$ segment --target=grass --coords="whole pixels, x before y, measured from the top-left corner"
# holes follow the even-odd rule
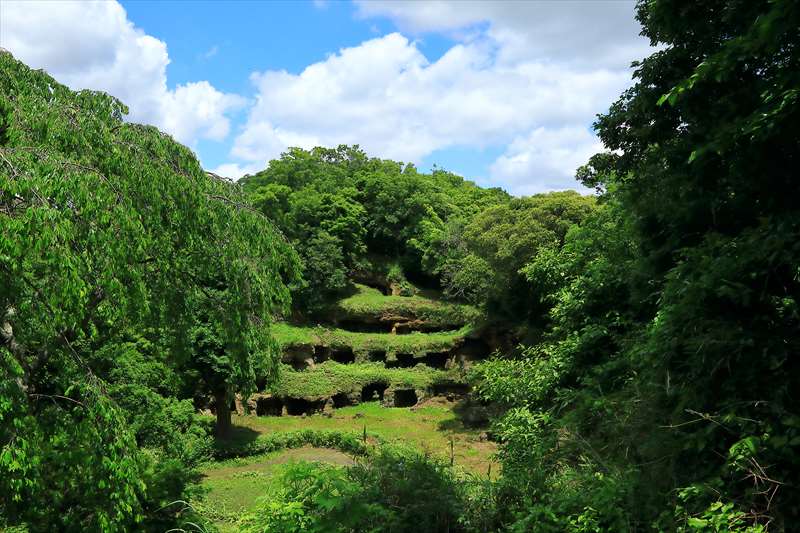
[[[258,438],[271,438],[292,433],[307,432],[348,432],[361,434],[365,430],[383,442],[401,442],[412,445],[422,451],[449,460],[452,441],[454,464],[459,470],[484,477],[490,471],[494,479],[499,473],[499,465],[493,460],[496,444],[479,439],[480,430],[465,428],[453,411],[454,403],[437,401],[415,408],[383,408],[376,402],[363,403],[357,406],[337,409],[331,417],[317,415],[306,417],[271,417],[233,416],[234,436],[230,446],[244,445]],[[247,512],[253,510],[259,498],[279,488],[280,477],[290,463],[300,461],[314,461],[346,466],[354,463],[354,459],[349,455],[334,449],[308,445],[245,457],[228,459],[208,464],[201,469],[202,478],[201,485],[206,491],[203,500],[191,502],[202,514],[213,520],[221,532],[236,531],[238,519]]]
[[[458,369],[445,371],[434,369],[421,364],[411,368],[386,368],[383,363],[340,364],[333,361],[327,361],[310,370],[294,371],[289,365],[283,365],[279,381],[271,387],[271,391],[278,396],[295,397],[313,400],[329,397],[339,392],[350,393],[359,392],[362,387],[371,383],[382,382],[392,387],[411,388],[422,390],[427,389],[435,383],[447,380],[448,381],[463,382],[463,377]]]
[[[416,332],[400,335],[385,333],[374,333],[354,332],[336,328],[299,326],[281,322],[272,325],[272,333],[276,340],[284,347],[306,344],[326,346],[332,348],[351,348],[359,361],[365,361],[370,351],[385,351],[390,358],[398,353],[408,353],[420,358],[429,352],[441,352],[448,351],[461,341],[472,329],[467,325],[458,330],[441,332],[427,333]]]
[[[205,491],[204,500],[198,504],[206,515],[214,520],[221,531],[236,531],[235,523],[242,514],[253,509],[258,499],[270,492],[278,489],[280,476],[289,464],[300,461],[309,461],[322,462],[339,465],[350,465],[355,462],[350,456],[336,450],[306,446],[299,448],[278,451],[245,458],[231,459],[209,464],[201,470],[202,479],[201,484]]]
[[[497,474],[498,466],[491,457],[496,450],[496,444],[480,439],[480,430],[465,428],[453,411],[454,403],[443,401],[427,402],[413,408],[384,408],[377,402],[368,402],[355,406],[336,409],[330,417],[319,415],[304,417],[273,417],[233,416],[233,423],[244,430],[262,435],[311,429],[320,431],[333,430],[362,433],[365,427],[368,433],[375,435],[385,442],[402,441],[428,453],[449,459],[451,437],[453,444],[454,463],[466,471],[485,476],[490,467]]]
[[[299,417],[287,416],[279,417],[233,416],[234,429],[231,440],[219,442],[218,457],[257,453],[248,457],[221,460],[202,468],[205,497],[195,504],[201,513],[213,519],[221,531],[235,531],[239,518],[254,507],[259,497],[278,489],[280,475],[290,462],[306,460],[343,465],[352,464],[354,459],[334,447],[360,454],[376,443],[397,441],[412,445],[425,453],[452,460],[458,469],[476,475],[499,474],[499,468],[492,458],[497,446],[481,438],[480,430],[465,428],[453,410],[456,405],[440,398],[426,401],[412,408],[385,408],[375,401],[333,410],[332,414]],[[384,317],[398,317],[397,321],[421,320],[428,328],[452,330],[427,333],[417,332],[402,334],[356,332],[330,327],[308,327],[279,323],[273,325],[272,333],[282,347],[309,345],[352,350],[357,363],[347,364],[327,361],[305,371],[295,371],[287,364],[282,368],[281,379],[271,390],[278,396],[312,399],[326,398],[340,392],[357,393],[365,385],[380,381],[397,388],[427,389],[439,381],[464,381],[461,369],[441,370],[420,364],[411,368],[387,368],[382,362],[369,362],[371,352],[384,352],[387,361],[395,360],[398,354],[410,354],[419,359],[430,353],[448,352],[459,344],[480,320],[482,314],[474,307],[439,301],[435,296],[386,296],[376,289],[358,285],[355,294],[338,302],[330,311],[337,320],[374,323]],[[359,436],[366,433],[369,437],[362,441]]]
[[[420,319],[432,326],[439,327],[451,327],[456,328],[476,322],[481,318],[481,312],[473,306],[446,302],[433,298],[420,295],[410,296],[388,296],[383,294],[378,290],[364,285],[356,284],[356,293],[337,302],[330,311],[337,319],[350,320],[358,320],[389,315],[406,317],[412,319]]]

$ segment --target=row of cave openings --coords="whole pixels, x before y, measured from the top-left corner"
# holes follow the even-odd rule
[[[396,353],[394,360],[387,360],[387,352],[383,350],[373,350],[368,352],[367,361],[372,362],[383,362],[387,368],[408,368],[413,367],[420,363],[436,369],[445,369],[449,360],[455,358],[465,360],[477,360],[486,358],[489,354],[490,350],[487,344],[479,339],[467,339],[457,350],[440,352],[428,352],[422,357],[416,357],[411,353]],[[313,363],[318,364],[327,360],[332,360],[341,364],[350,364],[355,363],[356,357],[351,347],[339,347],[331,348],[326,346],[318,345],[313,348]],[[304,370],[307,365],[305,361],[299,358],[293,358],[292,363],[295,370]]]
[[[291,416],[311,415],[323,412],[329,400],[325,398],[312,400],[303,398],[288,397],[284,398],[271,396],[258,398],[255,411],[257,416],[281,416],[285,414]],[[384,382],[374,382],[363,386],[360,393],[349,394],[342,392],[333,395],[330,399],[333,408],[341,408],[364,402],[377,401],[384,403],[389,384]],[[394,407],[413,407],[420,401],[419,392],[412,388],[396,388],[391,391],[392,398],[390,403]],[[469,392],[469,385],[457,383],[442,383],[433,385],[431,391],[434,396],[440,396],[452,394],[462,396]]]

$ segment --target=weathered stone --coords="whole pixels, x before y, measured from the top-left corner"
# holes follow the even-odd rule
[[[235,409],[234,409],[238,416],[244,416],[247,412],[246,407],[245,409],[245,404],[241,395],[242,394],[236,393],[234,399],[234,405]]]
[[[314,367],[314,356],[315,352],[313,344],[298,344],[284,348],[283,354],[281,359],[283,363],[291,365],[296,370],[303,370]]]
[[[333,411],[334,407],[335,407],[333,398],[328,398],[325,402],[322,411],[323,414],[328,414],[328,415]]]

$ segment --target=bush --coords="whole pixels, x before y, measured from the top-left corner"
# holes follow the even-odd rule
[[[464,530],[458,519],[464,503],[464,491],[448,465],[407,448],[382,447],[362,463],[346,469],[326,465],[303,463],[290,467],[282,478],[282,491],[261,501],[256,511],[244,519],[244,531],[250,533],[270,531],[284,533],[303,531],[329,532],[333,531],[390,532],[424,531],[431,532]]]
[[[216,459],[224,459],[236,457],[242,457],[267,453],[284,449],[297,448],[308,445],[316,447],[337,449],[345,453],[360,456],[366,455],[369,450],[368,444],[364,441],[364,435],[352,432],[317,430],[303,430],[294,432],[276,433],[260,436],[252,442],[240,445],[232,445],[228,442],[223,443],[215,450],[214,455]],[[378,439],[373,435],[368,435],[370,439]]]

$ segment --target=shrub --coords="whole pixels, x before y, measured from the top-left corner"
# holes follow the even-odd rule
[[[252,442],[239,445],[232,445],[226,442],[217,447],[214,454],[216,459],[225,459],[235,457],[242,457],[267,453],[284,449],[296,448],[308,445],[316,447],[337,449],[345,453],[361,456],[366,455],[369,450],[369,446],[364,440],[364,434],[332,430],[303,430],[293,432],[277,433],[260,436]],[[378,439],[373,435],[368,435],[370,439]]]
[[[363,462],[346,469],[326,465],[303,463],[290,467],[282,478],[282,491],[261,501],[256,511],[244,519],[244,531],[250,533],[267,531],[284,532],[308,531],[317,532],[346,531],[374,532],[441,531],[463,531],[458,519],[463,506],[464,492],[449,466],[437,460],[407,448],[381,447]]]

